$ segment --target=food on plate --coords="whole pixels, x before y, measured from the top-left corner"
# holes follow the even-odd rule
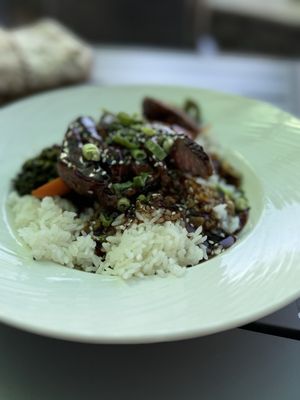
[[[35,260],[51,260],[69,267],[102,274],[119,276],[125,279],[150,275],[164,276],[169,273],[179,276],[189,267],[196,265],[220,253],[232,245],[247,221],[249,210],[248,202],[241,188],[242,178],[232,165],[217,154],[204,131],[200,109],[194,101],[188,99],[182,108],[172,106],[147,96],[142,102],[142,115],[104,111],[98,121],[83,115],[70,123],[61,144],[44,149],[39,155],[25,162],[13,182],[14,191],[10,194],[9,203],[18,234],[29,247]]]

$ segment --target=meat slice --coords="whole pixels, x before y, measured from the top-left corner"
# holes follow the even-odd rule
[[[88,143],[92,143],[97,145],[102,153],[107,148],[97,130],[95,121],[89,117],[81,117],[70,124],[65,135],[58,161],[57,168],[60,176],[72,190],[81,195],[93,197],[97,197],[101,203],[109,207],[114,207],[117,201],[116,197],[109,188],[110,176],[108,172],[100,162],[90,161],[85,160],[82,155],[82,145]]]
[[[146,119],[150,121],[155,121],[164,123],[170,125],[177,125],[183,128],[187,131],[189,136],[193,139],[198,135],[200,131],[200,127],[198,125],[189,115],[179,108],[169,105],[161,101],[149,97],[145,97],[142,106],[143,110],[143,114]]]
[[[194,176],[199,176],[206,179],[213,173],[213,167],[210,158],[204,150],[202,146],[187,137],[183,137],[177,139],[174,144],[172,149],[171,156],[175,164],[178,169],[184,172],[189,173]]]

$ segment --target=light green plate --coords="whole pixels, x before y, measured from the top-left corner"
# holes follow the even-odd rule
[[[0,130],[1,140],[0,157],[1,207],[0,230],[0,320],[21,328],[46,335],[73,340],[104,343],[138,343],[174,340],[204,335],[238,326],[257,319],[282,307],[300,295],[300,121],[293,117],[269,105],[255,101],[208,91],[185,88],[137,86],[119,87],[89,87],[85,86],[46,93],[14,104],[0,111]],[[206,121],[211,124],[214,138],[222,145],[229,160],[243,172],[246,192],[252,208],[249,221],[236,244],[224,253],[198,266],[189,269],[183,277],[137,279],[126,282],[118,278],[105,277],[72,270],[47,262],[33,262],[27,249],[17,241],[9,225],[5,203],[12,179],[23,161],[47,145],[61,141],[68,122],[83,113],[97,117],[102,108],[132,112],[140,110],[140,101],[145,94],[174,102],[181,102],[186,97],[193,97],[201,103]]]

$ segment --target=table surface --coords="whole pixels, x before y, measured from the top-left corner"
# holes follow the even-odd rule
[[[0,324],[0,400],[69,400],[100,398],[105,399],[165,399],[213,399],[298,400],[300,346],[299,342],[286,337],[300,338],[299,308],[296,301],[286,308],[243,329],[238,329],[211,336],[186,341],[151,345],[125,346],[90,345],[67,342],[43,337],[28,333]],[[173,52],[161,50],[97,47],[92,82],[99,84],[158,83],[197,86],[245,95],[267,101],[300,116],[300,71],[299,62],[251,57],[217,55],[205,57],[198,54]],[[268,332],[272,335],[257,332]]]
[[[78,344],[45,338],[0,326],[0,398],[4,400],[86,400],[94,399],[111,400],[252,400],[299,400],[299,372],[300,346],[298,341],[280,338],[238,329],[215,335],[186,341],[151,345],[113,346]]]

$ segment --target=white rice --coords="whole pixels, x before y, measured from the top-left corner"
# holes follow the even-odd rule
[[[9,198],[9,205],[12,211],[15,225],[19,235],[30,248],[32,252],[32,256],[37,260],[51,260],[71,268],[78,266],[85,270],[94,271],[99,267],[101,260],[94,254],[95,244],[90,235],[81,236],[81,232],[86,221],[87,221],[89,212],[77,217],[74,208],[71,203],[58,197],[56,198],[47,197],[41,201],[29,195],[20,197],[15,193],[12,193]]]
[[[227,204],[223,203],[219,204],[213,208],[213,210],[218,219],[220,220],[222,229],[226,232],[231,234],[235,232],[239,227],[240,226],[240,222],[239,217],[229,215],[227,211]]]
[[[217,188],[221,189],[225,193],[227,193],[232,200],[237,204],[240,200],[246,201],[242,196],[240,191],[234,186],[227,183],[217,175],[214,174],[206,180],[202,178],[197,178],[196,180],[199,184],[213,188]],[[220,221],[221,227],[224,231],[230,234],[234,233],[239,229],[240,225],[240,220],[238,216],[232,216],[228,214],[227,207],[227,203],[222,203],[215,206],[213,210],[216,216]]]
[[[179,222],[173,223],[168,221],[162,224],[155,224],[155,220],[159,219],[159,213],[150,221],[140,215],[141,223],[133,224],[122,232],[122,226],[118,226],[116,235],[108,237],[103,246],[107,256],[104,261],[94,253],[96,243],[90,234],[85,234],[82,230],[91,213],[91,209],[78,217],[71,203],[60,198],[53,198],[47,197],[41,201],[29,195],[20,197],[16,193],[12,193],[9,198],[9,204],[18,234],[29,247],[35,260],[49,260],[66,266],[70,268],[80,268],[85,271],[118,276],[127,279],[133,276],[141,277],[149,275],[155,275],[164,276],[170,273],[177,276],[182,275],[188,265],[197,265],[202,259],[207,259],[206,248],[203,243],[206,239],[201,233],[203,229],[199,228],[191,235]],[[115,225],[121,222],[121,219]]]
[[[158,275],[163,276],[169,273],[179,276],[183,274],[187,265],[195,265],[201,260],[207,258],[206,252],[206,248],[203,244],[207,237],[201,235],[202,228],[198,228],[196,232],[190,234],[181,226],[179,222],[173,223],[169,221],[162,224],[156,224],[150,221],[144,220],[144,222],[138,224],[134,224],[123,232],[118,231],[116,235],[108,237],[103,246],[106,252],[106,258],[97,272],[101,273],[121,276],[126,279],[132,276]]]

